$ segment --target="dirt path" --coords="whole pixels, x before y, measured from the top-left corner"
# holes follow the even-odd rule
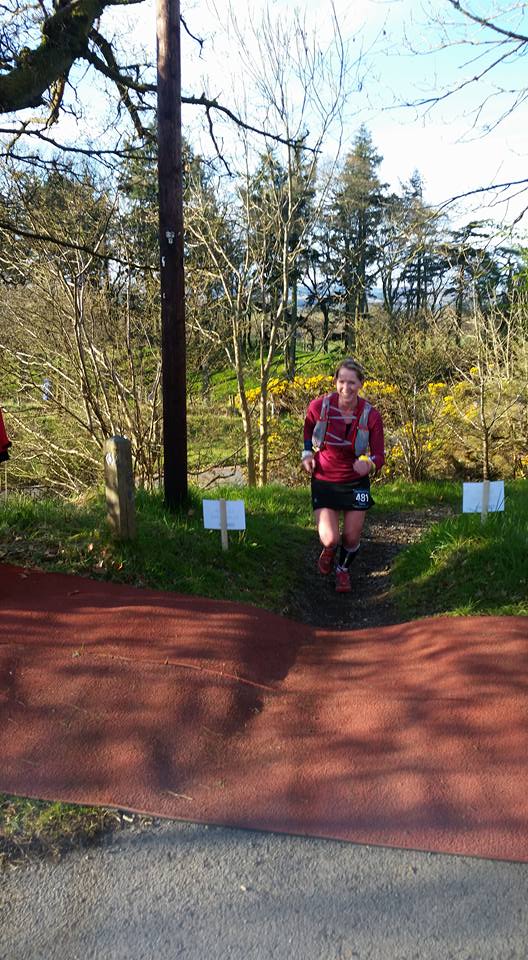
[[[380,514],[373,513],[367,517],[360,552],[352,567],[352,576],[353,589],[351,594],[336,594],[334,576],[322,577],[317,570],[317,560],[320,550],[316,536],[306,559],[306,565],[300,573],[298,585],[292,593],[284,610],[285,615],[317,627],[345,629],[390,625],[405,620],[390,597],[390,571],[395,557],[408,544],[418,539],[431,524],[444,518],[452,512],[449,507],[427,509],[408,513]]]

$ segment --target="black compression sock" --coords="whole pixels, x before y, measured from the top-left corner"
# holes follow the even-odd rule
[[[348,569],[355,558],[359,550],[359,543],[356,548],[350,549],[345,548],[343,545],[340,545],[339,552],[339,558],[338,565],[343,569]]]

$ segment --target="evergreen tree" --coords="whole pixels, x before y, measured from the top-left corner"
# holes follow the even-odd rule
[[[442,252],[439,234],[440,217],[423,201],[423,183],[419,172],[415,170],[408,183],[403,185],[402,193],[392,195],[385,200],[380,231],[379,259],[380,275],[385,310],[391,319],[404,317],[407,321],[414,320],[424,323],[428,315],[442,303],[443,291],[450,266]]]
[[[510,310],[513,279],[516,275],[521,261],[519,251],[509,245],[496,244],[497,227],[493,223],[485,221],[473,221],[460,228],[451,232],[445,244],[445,256],[451,267],[451,284],[449,291],[453,302],[458,329],[462,327],[464,317],[476,309],[486,315],[498,309],[506,313]]]
[[[259,310],[273,322],[278,315],[281,319],[281,335],[284,345],[284,359],[287,378],[294,379],[296,363],[296,336],[299,324],[298,307],[298,287],[304,272],[307,240],[307,227],[313,215],[314,181],[315,170],[313,162],[303,158],[303,151],[298,147],[289,149],[285,162],[281,163],[273,151],[262,155],[256,170],[241,194],[249,209],[250,242],[255,271],[259,278],[258,288],[255,294],[255,302]]]
[[[368,295],[373,285],[377,271],[378,238],[377,234],[382,215],[384,185],[380,182],[377,171],[382,159],[375,149],[369,131],[362,125],[344,162],[333,197],[331,220],[334,254],[338,266],[336,278],[341,289],[344,309],[344,330],[345,348],[349,353],[354,347],[356,322],[368,314]]]

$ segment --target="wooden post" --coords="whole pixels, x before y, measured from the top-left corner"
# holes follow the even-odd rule
[[[104,446],[105,458],[105,487],[108,519],[115,537],[121,539],[134,539],[136,532],[134,486],[130,441],[126,437],[114,436],[106,441]]]
[[[481,516],[481,522],[484,523],[487,518],[489,506],[490,484],[490,480],[484,480],[483,483],[482,495]]]
[[[222,550],[227,550],[228,548],[227,514],[226,499],[219,499],[220,513],[220,518],[221,540]]]
[[[157,0],[157,98],[159,211],[160,282],[161,292],[164,482],[165,502],[170,509],[180,508],[186,501],[188,493],[187,477],[186,366],[186,352],[184,286],[183,186],[181,111],[180,12],[180,0]]]

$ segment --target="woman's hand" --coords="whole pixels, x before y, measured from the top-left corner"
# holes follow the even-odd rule
[[[370,474],[373,469],[373,462],[369,459],[364,460],[359,458],[354,461],[353,468],[356,473],[361,477],[364,477]]]
[[[303,456],[302,461],[302,466],[305,471],[311,476],[315,467],[315,458],[313,454]]]

